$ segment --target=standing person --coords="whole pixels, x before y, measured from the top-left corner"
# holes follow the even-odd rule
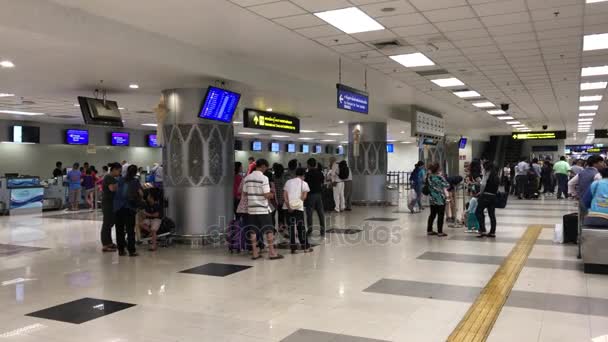
[[[242,163],[237,161],[234,165],[234,171],[233,194],[233,201],[234,211],[236,215],[236,213],[239,203],[241,199],[241,189],[242,189],[241,185],[243,178],[243,168]]]
[[[56,168],[52,171],[53,178],[58,178],[62,177],[63,174],[62,163],[61,161],[57,161],[56,164]]]
[[[541,168],[539,164],[539,160],[536,158],[534,158],[531,164],[529,174],[529,180],[528,193],[526,197],[530,199],[537,198],[540,186]]]
[[[116,235],[119,255],[122,256],[126,255],[125,248],[128,250],[129,256],[133,257],[138,256],[135,246],[135,227],[136,211],[143,200],[143,193],[140,182],[136,177],[138,169],[136,165],[128,165],[126,176],[118,179],[117,190],[114,197],[113,208],[115,215]],[[125,232],[128,237],[125,242]]]
[[[254,157],[250,156],[248,159],[248,163],[247,175],[251,174],[256,168],[256,161]]]
[[[573,177],[579,174],[584,168],[584,160],[580,159],[577,159],[572,162],[572,166],[571,167],[570,172],[572,176]]]
[[[82,174],[79,169],[79,163],[74,163],[71,171],[67,173],[67,178],[69,193],[69,197],[68,195],[70,207],[68,210],[75,211],[79,211],[79,204],[81,196],[81,190]]]
[[[563,194],[568,199],[568,176],[571,169],[566,160],[565,156],[561,156],[559,161],[554,164],[553,170],[557,179],[558,187],[557,195],[557,199],[561,199]]]
[[[410,178],[411,186],[414,191],[416,195],[416,202],[420,211],[422,210],[422,191],[424,180],[425,180],[424,175],[424,161],[420,161],[415,164],[414,170],[411,172]],[[412,208],[410,212],[414,213],[414,208]]]
[[[105,166],[102,166],[102,170],[100,174],[100,177],[103,181],[103,177],[104,179],[105,177],[109,172],[109,167],[107,165],[103,165]]]
[[[319,221],[321,237],[325,235],[325,222],[324,209],[322,197],[323,186],[325,177],[319,168],[317,162],[314,158],[310,158],[307,162],[308,169],[305,176],[305,181],[309,186],[310,190],[305,204],[307,220],[306,219],[307,227],[307,234],[310,235],[313,229],[313,209],[317,213]]]
[[[117,246],[113,243],[112,238],[111,230],[115,223],[115,217],[113,207],[114,199],[114,195],[117,189],[117,179],[120,175],[122,167],[120,163],[112,163],[110,166],[109,171],[104,177],[102,185],[102,209],[103,219],[101,231],[101,241],[103,248],[103,252],[115,252]]]
[[[274,244],[274,236],[275,230],[270,213],[269,202],[273,197],[268,177],[264,175],[269,167],[268,161],[264,159],[259,159],[256,163],[256,169],[247,176],[243,181],[244,183],[243,196],[247,196],[248,200],[248,211],[246,231],[250,238],[252,249],[252,259],[255,260],[261,258],[260,254],[259,243],[263,240],[265,235],[267,239],[269,251],[269,259],[274,260],[281,259],[284,257],[277,253]]]
[[[340,166],[344,168],[344,169],[348,171],[348,176],[344,181],[344,189],[345,207],[344,211],[351,211],[352,209],[352,173],[346,161],[347,160],[344,160],[340,162]]]
[[[295,254],[297,250],[296,235],[297,234],[301,249],[305,252],[311,252],[313,251],[309,244],[308,235],[304,226],[304,203],[310,190],[309,185],[304,181],[305,171],[302,167],[296,170],[296,178],[291,179],[285,183],[283,196],[284,200],[283,208],[287,211],[287,220],[290,232],[290,243],[291,253]]]
[[[601,227],[608,227],[608,169],[605,168],[599,171],[602,179],[596,179],[585,193],[581,201],[588,212],[583,222],[586,226]]]
[[[299,166],[297,165],[299,164],[297,160],[295,159],[293,159],[288,162],[288,168],[286,174],[286,181],[296,177],[296,171]]]
[[[509,164],[510,163],[505,163],[505,165],[502,171],[502,185],[503,183],[505,193],[508,194],[510,193],[511,183],[511,168]]]
[[[344,184],[343,180],[340,176],[340,172],[339,165],[337,162],[335,156],[330,159],[330,172],[329,174],[333,188],[333,193],[335,205],[335,212],[339,213],[344,210],[345,206],[344,193]]]
[[[588,157],[587,162],[587,167],[567,183],[568,187],[568,191],[570,195],[580,200],[588,189],[591,183],[595,180],[599,180],[602,178],[598,171],[605,168],[605,162],[602,156],[593,155]]]
[[[522,157],[517,165],[515,169],[516,177],[516,184],[517,188],[516,190],[516,194],[520,200],[523,199],[524,194],[525,195],[528,184],[528,174],[531,166],[527,162],[525,157]]]
[[[496,198],[500,184],[497,170],[493,163],[488,161],[484,165],[484,172],[481,184],[480,192],[476,214],[479,224],[479,238],[487,237],[491,238],[495,238],[496,226],[497,225],[495,212],[496,206]],[[491,229],[489,234],[486,234],[485,219],[484,211],[487,209],[491,225]]]
[[[446,203],[448,199],[447,189],[450,185],[440,173],[440,168],[437,162],[430,164],[428,169],[430,173],[427,179],[429,191],[429,198],[431,210],[428,218],[427,231],[427,235],[436,235],[440,237],[444,237],[448,235],[443,232],[444,219]],[[437,232],[433,232],[433,222],[437,216]]]
[[[273,164],[274,180],[274,184],[276,196],[276,199],[275,199],[278,216],[278,223],[279,231],[283,231],[286,225],[286,211],[284,208],[284,188],[286,181],[286,177],[285,170],[282,164],[277,163]]]
[[[85,175],[82,180],[82,187],[84,188],[85,198],[86,202],[91,210],[94,208],[94,204],[95,180],[94,176],[91,174],[93,173],[91,168],[85,170]]]
[[[153,167],[150,172],[153,176],[153,181],[154,187],[158,188],[162,188],[163,182],[163,168],[162,164],[156,163],[154,163]]]
[[[122,167],[121,174],[122,177],[126,177],[127,171],[127,170],[130,165],[127,161],[128,160],[123,160],[121,163]]]
[[[549,193],[553,194],[554,192],[553,181],[553,164],[552,164],[550,159],[548,158],[544,161],[543,166],[541,172],[541,178],[543,185],[543,193],[545,194]]]

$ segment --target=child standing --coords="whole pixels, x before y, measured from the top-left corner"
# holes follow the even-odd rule
[[[479,224],[478,220],[476,216],[476,212],[478,205],[477,193],[470,198],[470,199],[467,205],[466,216],[466,233],[477,233],[479,229]]]

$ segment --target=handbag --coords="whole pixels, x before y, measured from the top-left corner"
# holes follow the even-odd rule
[[[430,186],[428,176],[425,180],[425,182],[422,189],[422,193],[426,196],[429,196],[430,194]]]
[[[502,209],[506,208],[508,200],[508,193],[502,192],[498,191],[500,192],[497,192],[495,202],[495,208]]]

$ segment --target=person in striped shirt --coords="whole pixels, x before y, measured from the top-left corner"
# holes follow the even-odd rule
[[[266,236],[269,250],[269,258],[272,260],[281,259],[284,257],[277,253],[274,244],[274,239],[275,229],[271,215],[271,210],[269,204],[269,200],[273,197],[270,186],[269,179],[263,174],[269,169],[269,164],[267,160],[263,159],[256,160],[256,169],[247,176],[244,180],[243,195],[248,197],[248,214],[247,225],[245,231],[250,238],[252,246],[252,259],[255,260],[261,258],[259,245],[262,244],[264,236]]]

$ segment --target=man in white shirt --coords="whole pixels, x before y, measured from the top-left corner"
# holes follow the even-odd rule
[[[124,178],[125,176],[126,178],[127,170],[130,165],[126,160],[123,160],[121,164],[122,166],[121,176]]]
[[[304,203],[310,190],[309,185],[304,181],[305,169],[301,168],[297,168],[295,175],[296,177],[291,179],[284,184],[284,204],[283,209],[287,209],[287,220],[290,232],[290,241],[291,253],[295,254],[297,249],[297,245],[295,240],[297,231],[298,238],[301,248],[305,252],[310,252],[314,251],[310,247],[307,234],[304,223]]]
[[[330,175],[333,187],[333,194],[335,205],[335,212],[339,213],[345,210],[344,182],[344,180],[340,176],[340,171],[339,164],[334,156],[330,160],[331,166]]]
[[[248,210],[247,225],[244,231],[249,235],[252,246],[252,259],[256,260],[261,257],[258,243],[263,242],[264,235],[266,236],[269,250],[269,259],[274,260],[283,258],[283,256],[277,253],[274,244],[274,239],[275,229],[272,218],[270,214],[269,199],[273,198],[268,178],[264,174],[269,168],[268,160],[260,159],[256,163],[256,169],[247,176],[244,180],[243,195],[248,197]]]
[[[530,165],[526,162],[526,158],[522,157],[517,165],[515,169],[516,177],[516,192],[518,199],[522,199],[524,194],[526,193],[526,189],[528,184],[528,173],[530,169]]]

